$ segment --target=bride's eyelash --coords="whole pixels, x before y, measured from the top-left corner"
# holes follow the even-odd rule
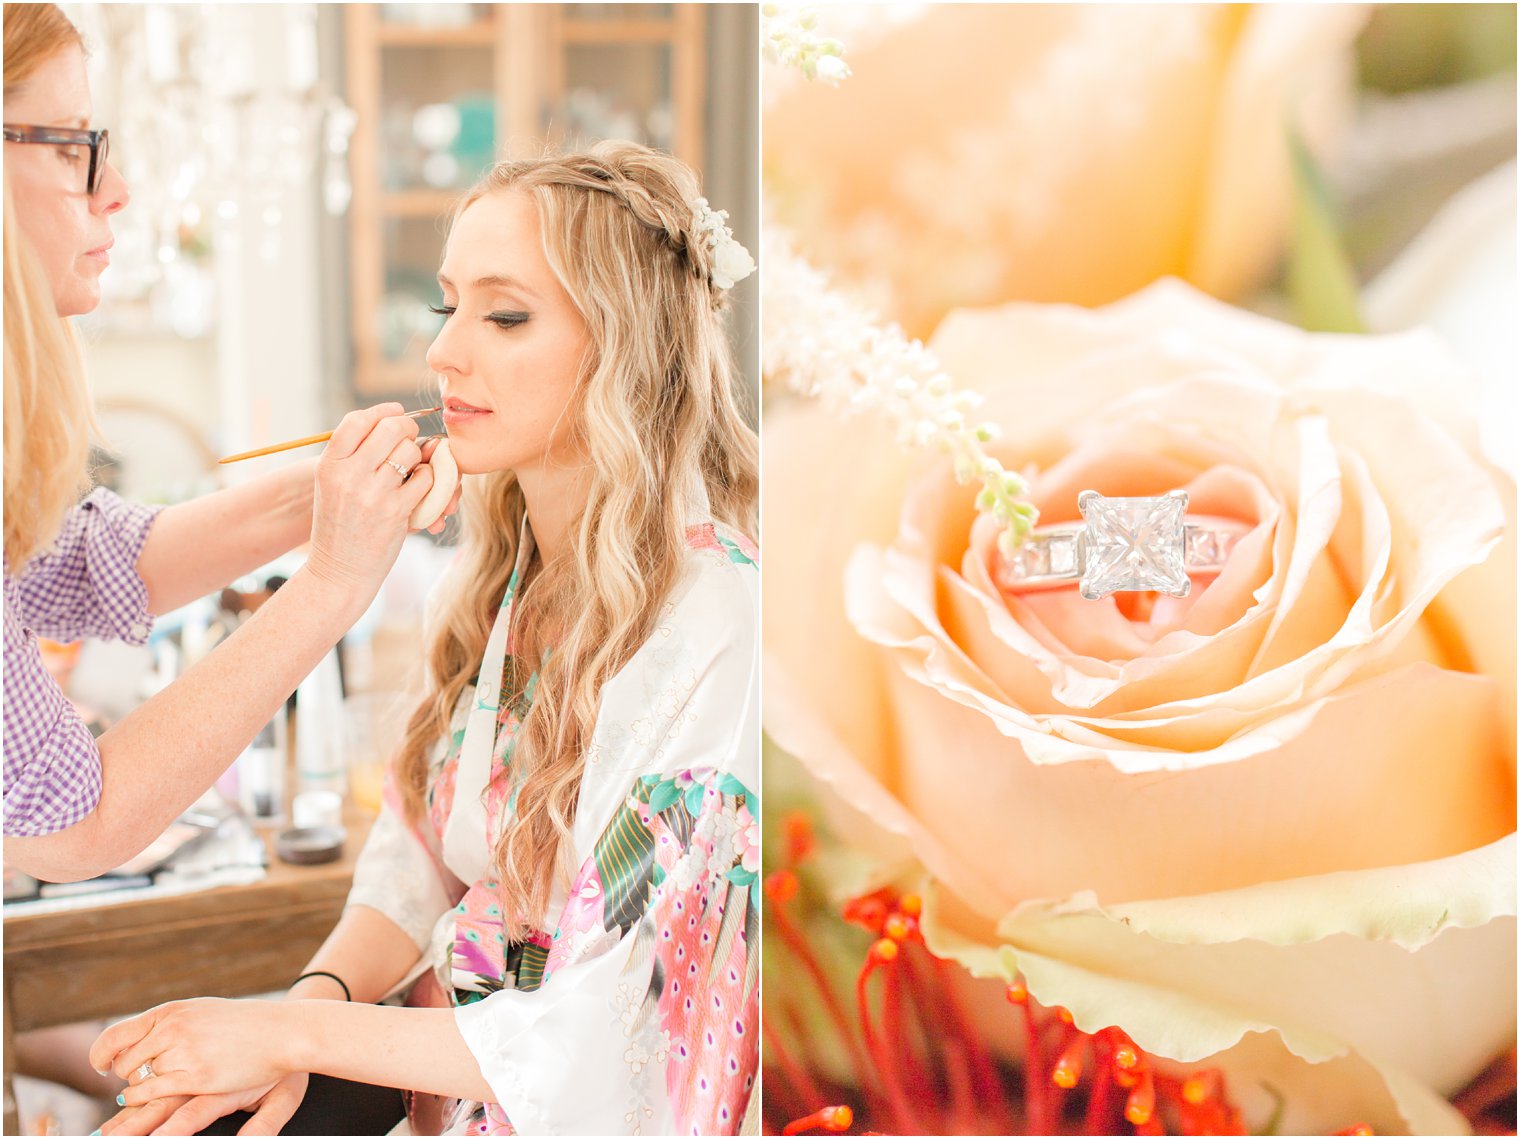
[[[502,328],[512,328],[522,324],[529,320],[530,314],[525,312],[517,311],[496,311],[488,314],[484,319]],[[428,311],[446,318],[451,317],[456,311],[456,306],[428,304]]]

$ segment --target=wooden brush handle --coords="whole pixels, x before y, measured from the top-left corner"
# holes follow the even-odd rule
[[[323,433],[308,436],[225,457],[218,460],[218,464],[226,464],[324,442],[330,439],[334,432],[328,431]],[[416,418],[440,411],[439,406],[417,410],[406,414],[406,418]]]

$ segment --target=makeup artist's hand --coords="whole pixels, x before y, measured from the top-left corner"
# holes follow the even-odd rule
[[[314,573],[351,591],[356,603],[367,604],[393,564],[405,536],[409,514],[432,486],[432,475],[415,441],[419,428],[414,420],[403,417],[400,403],[389,403],[345,415],[318,462],[309,566]]]
[[[241,1135],[277,1135],[304,1100],[309,1078],[306,1073],[294,1073],[271,1085],[264,1085],[239,1092],[193,1096],[171,1096],[153,1100],[141,1106],[124,1108],[102,1126],[101,1135],[194,1135],[217,1120],[236,1111],[252,1112],[251,1116],[237,1132]]]

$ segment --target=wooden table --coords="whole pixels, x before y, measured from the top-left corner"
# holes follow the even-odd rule
[[[291,866],[274,858],[273,831],[265,836],[270,849],[269,871],[263,881],[165,898],[154,898],[54,913],[8,917],[4,921],[4,1121],[6,1135],[19,1134],[12,1090],[14,1033],[92,1019],[130,1015],[165,1001],[200,996],[243,997],[283,989],[294,979],[337,922],[350,887],[355,860],[373,819],[355,807],[345,815],[348,837],[341,860],[319,866]]]

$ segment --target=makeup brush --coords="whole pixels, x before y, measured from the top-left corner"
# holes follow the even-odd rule
[[[218,464],[226,464],[324,442],[331,438],[333,431],[312,435],[225,457],[218,460]],[[407,413],[405,418],[417,418],[441,411],[442,407],[432,407]]]

